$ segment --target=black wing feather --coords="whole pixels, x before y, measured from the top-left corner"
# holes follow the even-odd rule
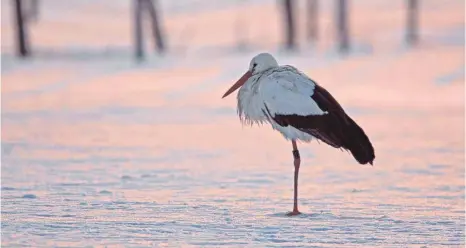
[[[345,112],[341,106],[331,94],[322,87],[316,84],[313,95],[309,97],[316,102],[320,109],[329,113],[322,115],[305,115],[307,116],[293,114],[289,115],[277,114],[272,116],[266,105],[266,110],[274,121],[281,126],[292,126],[299,130],[307,133],[335,148],[342,148],[350,151],[358,162],[362,164],[368,163],[372,164],[375,157],[373,147],[366,134]]]

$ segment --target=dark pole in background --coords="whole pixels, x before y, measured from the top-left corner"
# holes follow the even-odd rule
[[[337,8],[336,12],[337,34],[339,44],[339,48],[340,52],[345,53],[349,50],[349,41],[348,20],[348,5],[347,0],[337,0],[336,8]]]
[[[156,6],[157,2],[157,0],[155,4],[152,0],[145,0],[146,6],[147,7],[151,17],[152,32],[156,47],[157,50],[161,53],[165,51],[165,47],[160,23],[160,18],[158,18],[158,14]]]
[[[37,21],[39,14],[39,0],[30,0],[31,2],[31,9],[34,20]]]
[[[316,41],[318,37],[318,0],[307,0],[307,25],[308,31],[307,36],[309,41]]]
[[[135,53],[136,59],[141,60],[144,58],[143,43],[143,38],[142,17],[142,0],[133,0],[134,22],[134,35],[135,49]]]
[[[284,0],[283,5],[284,3],[284,11],[285,19],[284,17],[285,22],[286,42],[286,48],[289,49],[294,49],[296,45],[295,42],[295,38],[296,34],[295,31],[294,14],[294,10],[293,5],[294,1],[292,0]]]
[[[409,45],[416,45],[418,41],[418,15],[419,1],[417,0],[407,0],[407,21],[406,36],[406,40]]]
[[[17,43],[16,42],[17,48],[17,52],[20,57],[25,57],[29,56],[28,42],[27,42],[25,22],[23,18],[23,13],[22,0],[14,0],[15,16],[16,21]]]
[[[23,18],[28,22],[32,21],[36,22],[38,20],[39,10],[39,0],[28,0],[23,4],[22,9],[23,7]]]

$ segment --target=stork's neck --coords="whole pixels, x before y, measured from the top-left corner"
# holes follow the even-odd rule
[[[260,80],[265,76],[269,75],[281,67],[272,67],[270,68],[256,73],[251,76],[241,88],[238,92],[238,98],[242,93],[246,98],[251,97],[255,94],[257,94],[259,85],[261,84],[263,80]]]
[[[276,69],[280,67],[281,66],[275,65],[269,65],[265,66],[263,65],[261,69],[262,70],[256,71],[255,72],[254,70],[253,75],[261,75],[265,74],[270,71],[274,69]]]
[[[263,70],[259,72],[254,73],[251,79],[254,77],[257,80],[255,81],[259,81],[262,76],[269,75],[275,71],[278,70],[280,70],[281,67],[279,66],[272,66],[267,69]]]

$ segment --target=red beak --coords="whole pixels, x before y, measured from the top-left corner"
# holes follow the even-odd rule
[[[249,71],[247,71],[230,89],[221,97],[224,98],[230,94],[232,93],[243,85],[252,75],[253,74]]]

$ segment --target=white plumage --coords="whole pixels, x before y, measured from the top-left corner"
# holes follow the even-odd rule
[[[251,76],[244,84],[239,91],[237,96],[238,102],[238,113],[243,124],[262,124],[268,121],[272,126],[272,128],[278,131],[288,140],[299,140],[309,142],[312,138],[312,136],[291,126],[282,126],[277,124],[273,119],[269,118],[269,112],[274,118],[276,114],[295,114],[304,116],[311,115],[322,115],[327,113],[320,109],[316,102],[311,99],[316,84],[309,78],[297,69],[291,66],[273,66],[274,58],[266,54],[262,54],[257,56],[258,60],[268,60],[273,59],[270,63],[271,67],[262,73]],[[255,64],[253,59],[252,65]]]

